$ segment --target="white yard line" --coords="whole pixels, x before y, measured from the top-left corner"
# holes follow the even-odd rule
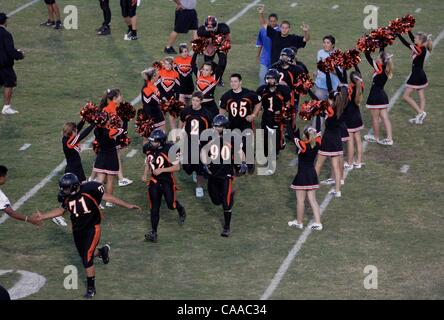
[[[405,164],[406,165],[404,165],[400,168],[400,172],[404,174],[406,174],[410,168],[410,166]]]
[[[261,0],[257,0],[253,1],[249,4],[242,10],[237,14],[228,20],[228,21],[225,23],[229,25],[235,22],[236,21],[248,12],[251,8],[255,6],[261,2]]]
[[[138,152],[138,150],[136,149],[132,149],[127,155],[126,157],[129,158],[131,158],[135,156]]]
[[[20,151],[24,151],[30,147],[32,145],[28,143],[26,143],[18,150]]]
[[[32,0],[34,1],[30,1],[30,2],[23,5],[14,10],[7,14],[8,17],[10,17],[25,9],[30,6],[38,2],[40,2],[40,0]]]
[[[280,266],[278,270],[271,281],[271,282],[262,295],[260,299],[262,300],[266,300],[270,298],[282,280],[289,268],[295,258],[304,244],[308,237],[312,232],[310,229],[305,229],[296,242]],[[405,83],[398,88],[398,89],[390,100],[389,112],[401,95],[404,89]],[[321,205],[321,216],[332,199],[331,195],[327,194],[323,201]],[[437,38],[433,41],[433,47],[436,47],[439,43],[444,37],[444,28],[439,34]],[[365,152],[368,144],[367,142],[363,142],[363,151]],[[348,171],[344,171],[344,181],[348,175]],[[373,132],[370,128],[369,133]],[[425,58],[428,59],[429,55]]]
[[[296,2],[293,3],[289,6],[293,7],[296,7],[298,3]]]
[[[415,13],[420,13],[422,10],[422,8],[417,8],[415,11]]]
[[[334,5],[334,7],[333,5],[331,9],[335,10],[339,8],[339,5]]]

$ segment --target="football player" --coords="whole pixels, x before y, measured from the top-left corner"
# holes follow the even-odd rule
[[[167,137],[164,131],[157,129],[151,133],[147,143],[143,146],[143,151],[146,156],[145,167],[144,173],[142,179],[148,185],[148,196],[151,212],[151,231],[145,235],[145,239],[152,242],[157,242],[157,229],[160,217],[159,214],[162,196],[163,196],[169,209],[172,210],[177,209],[179,216],[179,224],[183,225],[185,221],[186,215],[185,209],[180,202],[176,200],[176,194],[177,188],[174,173],[180,170],[179,157],[178,151],[174,155],[170,155],[170,151],[173,144],[166,141]]]
[[[241,131],[243,139],[243,150],[246,155],[247,140],[253,142],[254,119],[258,116],[261,108],[261,97],[254,91],[242,87],[242,76],[237,73],[231,75],[230,82],[231,90],[228,91],[221,97],[219,105],[220,109],[220,114],[228,113],[229,122],[230,124],[229,128],[233,130],[237,129]],[[249,174],[254,171],[254,162],[247,161]]]
[[[141,210],[140,207],[134,204],[130,204],[112,195],[105,192],[104,186],[100,183],[93,181],[81,184],[77,176],[71,173],[66,173],[59,179],[59,191],[58,200],[61,204],[61,206],[46,213],[38,211],[32,216],[38,221],[41,221],[61,216],[67,211],[71,213],[71,218],[74,241],[86,272],[87,278],[87,290],[84,297],[88,299],[92,298],[96,295],[94,257],[100,257],[106,265],[109,261],[109,254],[110,246],[106,245],[97,249],[100,240],[102,213],[99,207],[102,200],[109,202],[124,208]]]
[[[206,146],[202,148],[201,157],[204,164],[204,168],[208,175],[208,190],[212,203],[218,206],[222,205],[224,213],[224,224],[221,236],[227,238],[230,234],[230,229],[235,190],[233,188],[234,179],[236,174],[245,174],[248,169],[242,149],[242,138],[234,132],[225,132],[229,127],[229,119],[224,115],[217,115],[213,120],[212,125],[218,138],[210,140]]]

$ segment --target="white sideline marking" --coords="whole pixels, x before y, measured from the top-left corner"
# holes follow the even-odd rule
[[[237,14],[231,18],[225,23],[228,25],[229,25],[236,21],[240,18],[246,13],[253,7],[261,2],[261,0],[255,0],[248,5],[242,10]]]
[[[262,300],[266,300],[270,298],[282,280],[289,268],[294,259],[297,255],[302,247],[303,244],[311,233],[311,229],[305,229],[292,248],[274,276],[270,284],[267,288],[263,294],[260,299]],[[405,85],[403,83],[390,100],[389,107],[389,112],[399,97],[400,97]],[[324,211],[332,199],[332,195],[327,194],[324,199],[320,207],[322,216]],[[437,38],[433,41],[433,47],[436,47],[439,43],[444,37],[444,28],[439,34]],[[344,181],[347,177],[349,172],[350,171],[344,170]],[[363,146],[363,153],[366,149],[368,144],[365,140]],[[371,133],[373,129],[369,129],[369,133]],[[425,58],[428,59],[429,55]]]
[[[415,11],[415,13],[418,13],[422,11],[422,8],[417,8]]]
[[[138,150],[136,149],[132,149],[127,155],[126,157],[131,158],[135,156],[138,152]]]
[[[297,6],[297,2],[295,2],[290,5],[292,7],[296,7]]]
[[[36,273],[31,272],[23,270],[17,270],[17,273],[20,274],[20,278],[18,282],[14,286],[8,290],[11,300],[15,300],[23,298],[33,294],[39,291],[43,287],[46,282],[46,278]],[[0,270],[0,275],[14,272],[12,270]]]
[[[28,143],[25,143],[19,150],[19,151],[23,151],[27,149],[32,145]]]
[[[38,2],[40,2],[40,0],[33,0],[28,3],[21,6],[11,12],[6,15],[9,17],[10,17],[21,11],[30,6]]]
[[[332,9],[335,10],[339,8],[339,5],[336,5],[332,6]]]
[[[403,165],[400,170],[401,173],[406,174],[408,171],[410,167],[409,165]]]

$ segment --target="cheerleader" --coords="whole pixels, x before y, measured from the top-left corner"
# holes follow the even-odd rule
[[[338,90],[330,93],[328,99],[330,106],[327,113],[325,124],[325,128],[320,149],[318,153],[318,158],[316,164],[316,171],[319,177],[320,171],[327,157],[330,157],[335,181],[335,189],[328,193],[337,198],[341,197],[341,191],[340,191],[342,176],[340,165],[340,159],[343,154],[343,147],[341,139],[341,134],[340,119],[348,99],[348,91],[346,86],[339,86]]]
[[[96,181],[104,184],[106,180],[106,193],[113,195],[113,187],[114,177],[119,173],[119,162],[116,144],[116,138],[124,132],[124,128],[117,129],[105,127],[96,127],[94,132],[99,148],[94,165],[93,172],[95,172],[97,177]],[[106,207],[113,207],[114,205],[110,202],[106,202]]]
[[[194,85],[192,73],[193,70],[191,62],[192,62],[192,57],[189,53],[189,49],[186,43],[179,44],[179,55],[175,57],[174,61],[174,65],[175,69],[179,74],[180,88],[179,100],[183,102],[188,107],[191,103],[191,97],[194,91]]]
[[[370,109],[372,120],[372,127],[375,134],[368,134],[364,136],[365,141],[373,143],[376,142],[379,144],[389,146],[393,145],[392,128],[388,113],[389,100],[387,95],[384,90],[384,87],[388,79],[391,79],[393,74],[393,68],[392,55],[388,54],[382,49],[377,59],[373,60],[369,51],[364,52],[367,59],[374,70],[372,86],[367,100],[366,107]],[[379,123],[380,118],[382,119],[387,133],[387,138],[380,140]]]
[[[108,113],[109,115],[113,115],[117,113],[117,107],[123,102],[123,97],[119,89],[108,89],[103,97],[99,107],[103,111]],[[127,186],[133,183],[133,181],[129,179],[124,177],[123,172],[121,161],[121,156],[122,150],[118,142],[117,145],[119,165],[118,180],[118,186],[121,187]],[[127,132],[128,122],[124,120],[122,128],[124,129],[124,132]],[[118,139],[121,137],[120,135]]]
[[[65,173],[71,173],[75,174],[78,178],[80,182],[86,181],[86,177],[83,168],[80,156],[81,149],[80,146],[80,142],[89,135],[90,132],[94,129],[94,125],[90,125],[89,127],[82,131],[85,121],[81,120],[77,125],[73,122],[69,122],[64,124],[62,133],[63,133],[62,143],[65,156],[67,164],[65,169]]]
[[[296,146],[298,149],[298,172],[290,187],[295,190],[297,201],[297,219],[288,222],[288,225],[293,228],[303,229],[303,224],[305,201],[307,196],[313,212],[316,221],[309,226],[310,229],[319,231],[323,229],[320,217],[320,208],[316,198],[316,191],[319,187],[318,176],[314,166],[314,162],[321,144],[321,139],[315,128],[309,127],[304,128],[304,139],[300,140],[299,138],[299,130],[297,131],[295,141]]]
[[[426,101],[425,96],[425,89],[428,85],[427,77],[423,69],[425,59],[427,51],[432,52],[433,44],[430,34],[427,34],[420,32],[414,36],[410,30],[408,33],[413,44],[411,44],[400,35],[397,36],[405,46],[412,50],[412,72],[406,84],[406,88],[403,95],[403,99],[416,111],[417,116],[409,120],[410,123],[415,124],[422,124],[427,114],[425,110]],[[417,90],[419,98],[419,107],[414,99],[410,96],[413,90]]]
[[[179,74],[174,68],[173,59],[172,57],[166,57],[162,62],[162,67],[159,71],[159,78],[155,84],[159,92],[160,96],[160,100],[166,101],[170,101],[172,99],[178,100],[179,98],[180,87]],[[170,129],[176,129],[176,118],[169,114]]]
[[[215,90],[217,85],[221,79],[222,75],[222,71],[219,65],[213,61],[209,62],[205,62],[200,70],[198,70],[196,61],[198,54],[194,53],[192,60],[193,71],[196,76],[196,90],[202,93],[204,97],[202,104],[202,107],[208,111],[212,119],[219,114],[219,109],[215,101],[214,96]]]
[[[364,128],[360,110],[360,104],[363,98],[363,93],[364,85],[359,71],[353,71],[350,75],[350,83],[348,86],[348,103],[344,111],[343,116],[350,138],[347,144],[347,153],[348,161],[344,163],[344,169],[360,169],[362,166],[362,142],[360,132]],[[355,145],[356,143],[356,162],[354,161]]]
[[[155,129],[160,129],[166,132],[165,119],[163,114],[160,108],[160,100],[159,96],[160,94],[155,84],[159,78],[159,72],[155,67],[151,67],[141,72],[142,76],[145,81],[145,85],[142,89],[141,92],[143,107],[143,111],[147,117],[152,117],[154,120],[154,125]],[[144,139],[144,143],[146,143],[146,139]]]

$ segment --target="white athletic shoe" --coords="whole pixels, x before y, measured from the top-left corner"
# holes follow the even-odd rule
[[[52,218],[52,220],[55,224],[59,226],[66,227],[67,225],[67,223],[65,219],[63,218],[65,217],[60,216],[58,217]]]
[[[423,112],[419,115],[418,120],[418,124],[423,124],[424,119],[426,118],[427,114],[426,112]]]
[[[296,221],[298,220],[292,220],[294,221],[289,221],[288,224],[289,227],[297,229],[303,229],[303,223],[300,224]]]
[[[323,225],[321,224],[315,223],[313,223],[309,225],[308,228],[312,230],[319,231],[321,231],[323,229]]]
[[[334,190],[332,190],[327,193],[333,195],[333,197],[338,198],[340,198],[342,196],[341,191],[337,192]]]
[[[2,114],[6,115],[10,115],[19,113],[18,111],[14,109],[10,106],[4,106],[2,110]]]
[[[123,179],[118,181],[119,188],[120,187],[122,187],[127,186],[133,183],[133,181],[127,178],[123,178]]]
[[[335,184],[335,180],[331,178],[329,178],[320,182],[323,185],[333,185]]]
[[[198,173],[194,172],[192,174],[192,179],[194,183],[197,183],[197,174]]]
[[[197,189],[196,187],[196,197],[199,198],[203,198],[204,196],[204,192],[202,187],[198,187]]]
[[[106,207],[111,208],[115,207],[115,205],[114,204],[110,202],[106,202],[105,205]]]
[[[363,163],[353,163],[354,170],[355,169],[361,169],[363,165]]]
[[[352,170],[353,169],[353,165],[351,164],[346,163],[348,162],[344,162],[344,169],[347,170]]]
[[[380,140],[379,139],[378,144],[386,146],[392,146],[393,144],[393,140],[385,138],[385,139]]]
[[[344,185],[345,184],[345,180],[341,179],[341,185]]]
[[[105,208],[101,203],[99,206],[99,209],[104,210]]]
[[[370,143],[374,143],[377,142],[376,137],[375,139],[374,135],[370,134],[368,134],[364,136],[364,140]]]

